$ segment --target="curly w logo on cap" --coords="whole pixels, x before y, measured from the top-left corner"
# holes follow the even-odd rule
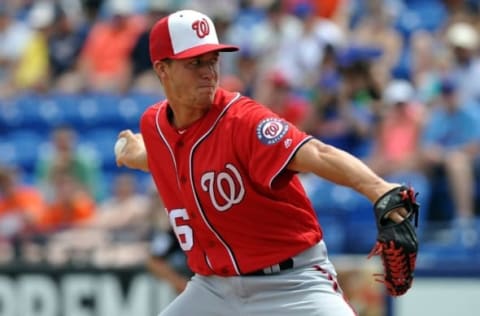
[[[192,26],[192,30],[193,28],[196,32],[198,37],[201,38],[205,37],[206,36],[210,33],[210,30],[208,22],[206,19],[201,19],[203,20],[198,20],[193,23]]]
[[[209,17],[199,12],[192,10],[182,10],[171,14],[158,21],[153,27],[150,33],[150,56],[152,63],[165,59],[179,59],[190,58],[211,52],[218,51],[225,51],[230,52],[239,50],[237,46],[221,44],[219,43],[214,24]]]

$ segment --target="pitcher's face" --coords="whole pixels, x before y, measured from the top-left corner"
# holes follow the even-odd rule
[[[159,63],[165,63],[165,67],[161,67],[157,64],[155,69],[161,80],[167,97],[169,101],[184,104],[193,107],[202,108],[211,106],[218,86],[219,56],[219,52],[212,52],[192,58],[175,60],[163,61]]]

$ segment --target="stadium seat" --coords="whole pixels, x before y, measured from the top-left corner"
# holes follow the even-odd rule
[[[143,93],[131,92],[126,95],[126,97],[135,99],[135,100],[143,112],[146,108],[156,103],[161,101],[165,98],[163,94],[159,93],[157,94],[147,93]]]
[[[1,135],[5,134],[9,131],[20,126],[22,120],[22,116],[20,111],[16,104],[16,100],[8,100],[0,98],[0,131]]]
[[[29,94],[25,94],[23,95],[19,95],[7,101],[2,102],[2,111],[1,109],[2,124],[9,130],[13,130],[19,128],[28,127],[34,130],[41,122],[38,115],[38,111],[37,102],[34,97]]]
[[[310,188],[308,194],[316,211],[320,217],[326,214],[335,214],[338,216],[343,216],[343,214],[349,214],[358,210],[364,207],[365,201],[370,202],[351,189],[346,187],[336,185],[320,178],[317,178],[309,183]]]
[[[375,221],[372,213],[372,218],[368,220],[358,220],[350,218],[350,219],[343,223],[345,232],[345,251],[349,253],[356,254],[367,254],[371,250],[375,243],[377,235],[377,230],[376,226]]]
[[[85,148],[88,148],[94,151],[95,155],[97,155],[102,165],[105,170],[110,170],[116,168],[115,159],[113,148],[118,135],[118,130],[114,128],[96,128],[81,134],[79,140],[79,145]]]
[[[9,133],[3,137],[0,146],[0,163],[19,167],[26,172],[31,172],[34,168],[38,158],[39,151],[43,142],[45,141],[42,135],[30,130],[18,130]]]
[[[123,119],[119,112],[118,107],[122,96],[109,94],[105,93],[106,94],[95,94],[88,96],[97,104],[98,110],[98,123],[101,124],[96,126],[100,128],[100,126],[112,128],[113,127],[118,128],[122,123]]]
[[[345,226],[340,216],[330,215],[325,215],[320,217],[319,221],[321,225],[324,235],[324,239],[326,243],[329,254],[336,254],[343,253],[345,250],[346,237]]]
[[[434,32],[444,25],[443,24],[446,19],[448,14],[442,1],[437,0],[409,1],[406,1],[407,9],[402,11],[396,22],[396,27],[403,35],[405,39],[409,39],[413,32],[420,29]]]
[[[63,124],[68,123],[69,119],[65,112],[63,104],[59,102],[54,98],[49,97],[43,99],[36,105],[38,109],[36,109],[39,122],[37,126],[37,130],[42,131],[50,131],[57,126]]]
[[[77,107],[70,109],[72,114],[75,116],[72,121],[79,131],[88,131],[96,128],[101,126],[100,107],[99,103],[94,98],[90,98],[86,96],[77,96]]]
[[[129,97],[123,97],[119,102],[117,108],[119,114],[121,119],[118,125],[121,128],[129,128],[133,129],[138,127],[140,118],[143,112],[143,108],[139,104],[137,99]]]

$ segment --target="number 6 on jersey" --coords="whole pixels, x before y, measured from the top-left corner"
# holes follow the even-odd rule
[[[173,229],[176,235],[180,245],[183,251],[190,251],[193,246],[193,232],[190,226],[184,224],[179,226],[177,223],[177,219],[189,220],[189,217],[187,213],[186,209],[175,209],[169,212],[169,219]]]

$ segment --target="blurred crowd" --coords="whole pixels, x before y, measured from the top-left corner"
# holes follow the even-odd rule
[[[156,20],[177,9],[190,8],[205,12],[213,18],[221,41],[240,46],[240,52],[221,56],[221,86],[257,99],[282,117],[323,141],[348,151],[365,161],[372,169],[385,178],[414,186],[419,192],[422,205],[422,230],[439,223],[444,230],[435,229],[434,237],[421,233],[423,238],[431,238],[480,253],[479,219],[480,215],[480,13],[479,1],[457,0],[237,0],[225,1],[203,0],[8,0],[0,3],[0,100],[4,101],[25,93],[75,95],[94,92],[121,95],[130,93],[161,94],[161,87],[151,68],[148,52],[149,29]],[[98,265],[125,265],[142,263],[152,257],[170,254],[173,237],[161,203],[148,177],[120,169],[107,185],[102,181],[103,167],[76,144],[77,131],[75,126],[65,122],[50,131],[48,148],[40,155],[32,173],[33,183],[24,183],[18,166],[0,166],[0,261],[7,262],[17,259],[34,263],[93,262]],[[306,189],[318,210],[320,221],[331,199],[342,201],[345,197],[317,178],[303,177]]]

